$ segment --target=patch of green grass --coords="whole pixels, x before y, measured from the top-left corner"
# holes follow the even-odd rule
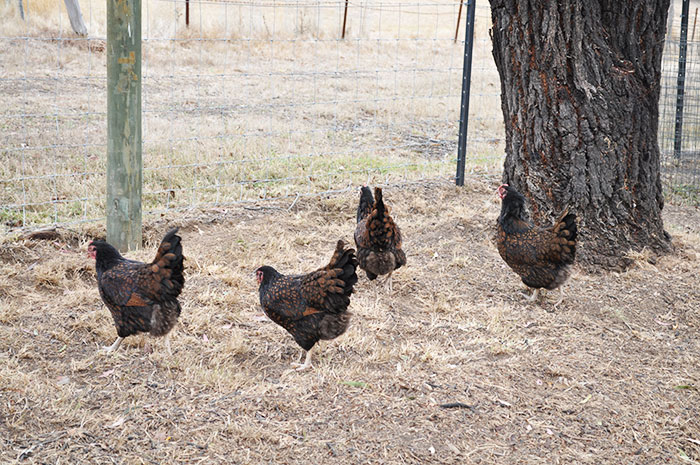
[[[665,190],[666,197],[670,199],[672,203],[695,205],[700,204],[700,186],[697,186],[685,184],[675,184],[666,183]]]
[[[22,215],[20,211],[12,209],[6,208],[2,208],[0,211],[0,224],[9,227],[17,227],[22,226]]]

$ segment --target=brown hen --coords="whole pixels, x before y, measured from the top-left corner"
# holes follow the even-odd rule
[[[298,366],[299,371],[311,366],[311,350],[319,340],[330,340],[342,335],[348,327],[351,315],[347,310],[354,285],[357,281],[356,269],[357,263],[354,249],[346,249],[343,241],[338,241],[336,249],[328,265],[316,271],[303,275],[287,276],[283,275],[270,266],[262,266],[256,270],[261,305],[266,315],[273,321],[287,330],[306,353],[304,364]]]
[[[175,228],[167,233],[163,239],[152,263],[144,263],[126,259],[112,246],[106,242],[97,240],[90,243],[88,247],[89,256],[96,259],[96,266],[98,286],[101,298],[110,311],[116,327],[118,336],[112,346],[103,348],[109,353],[117,350],[125,337],[140,333],[149,333],[154,336],[166,336],[166,346],[170,354],[169,333],[176,323],[181,311],[180,305],[177,299],[184,285],[182,248],[181,239]]]
[[[525,204],[525,198],[516,190],[505,183],[498,188],[498,193],[503,202],[498,222],[497,245],[500,256],[521,278],[524,284],[534,289],[530,301],[537,299],[539,289],[553,290],[559,287],[561,291],[561,297],[554,307],[558,306],[563,299],[563,291],[560,287],[569,276],[570,266],[574,261],[576,249],[577,226],[576,215],[565,210],[551,227],[541,228],[536,227],[528,221]]]
[[[369,280],[374,280],[380,275],[387,275],[386,282],[391,292],[391,278],[393,271],[406,264],[406,256],[402,248],[402,238],[401,231],[390,215],[390,208],[383,203],[382,188],[375,187],[375,199],[369,187],[362,186],[360,200],[357,212],[357,224],[354,237],[357,248],[357,256],[359,265],[366,273]]]

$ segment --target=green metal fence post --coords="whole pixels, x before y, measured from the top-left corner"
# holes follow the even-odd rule
[[[141,247],[142,138],[141,119],[141,0],[107,0],[107,46],[108,124],[107,191],[106,215],[107,219],[107,240],[121,251]]]
[[[683,128],[683,123],[684,101],[686,72],[687,52],[687,38],[689,10],[689,0],[683,0],[682,8],[679,55],[678,62],[677,92],[676,99],[676,113],[674,137],[674,157],[679,160],[682,154]]]
[[[465,172],[468,127],[469,105],[472,64],[474,36],[475,12],[475,4],[476,0],[468,0],[467,9],[467,20],[465,32],[465,40],[463,70],[462,93],[460,119],[458,141],[458,154],[456,176],[456,186],[464,186]]]

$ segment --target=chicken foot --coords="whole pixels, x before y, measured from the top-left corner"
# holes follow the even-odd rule
[[[539,289],[535,288],[530,296],[527,296],[527,301],[531,303],[536,301],[538,299],[539,295]]]
[[[117,338],[111,346],[103,346],[101,350],[108,354],[115,352],[120,346],[124,338],[122,337],[117,337]]]
[[[302,371],[307,369],[308,368],[313,367],[312,362],[312,351],[313,353],[315,346],[310,349],[311,350],[305,351],[305,359],[303,364],[294,362],[293,364],[292,362],[292,367],[297,371]]]

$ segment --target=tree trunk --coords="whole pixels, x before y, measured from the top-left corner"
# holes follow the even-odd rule
[[[536,223],[551,221],[552,216],[568,205],[579,217],[579,261],[612,269],[624,268],[630,263],[626,252],[649,247],[660,253],[670,251],[670,238],[663,228],[661,213],[664,204],[660,174],[660,154],[657,139],[661,62],[669,0],[549,0],[541,2],[522,0],[490,0],[493,20],[492,36],[494,57],[501,81],[502,105],[506,129],[506,158],[504,166],[504,179],[529,199],[531,212]]]
[[[78,0],[65,0],[65,4],[69,17],[72,28],[77,35],[81,36],[87,36],[87,29],[84,23]]]

